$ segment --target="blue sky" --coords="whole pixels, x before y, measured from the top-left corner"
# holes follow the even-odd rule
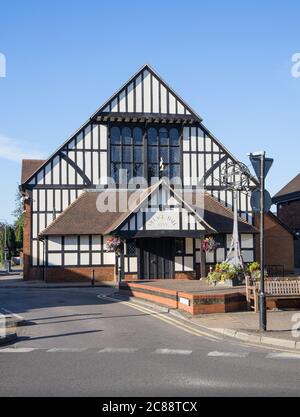
[[[150,63],[165,79],[204,119],[204,123],[233,154],[248,164],[246,153],[264,148],[276,161],[266,184],[272,195],[299,172],[300,106],[300,79],[291,76],[292,55],[300,51],[299,23],[300,15],[300,2],[291,0],[281,1],[272,0],[244,2],[234,1],[165,0],[137,1],[132,0],[108,2],[92,0],[78,1],[8,1],[2,0],[0,11],[0,52],[7,57],[7,78],[0,78],[0,181],[1,191],[0,220],[4,218],[11,221],[15,192],[20,176],[20,161],[23,157],[46,158],[74,131],[123,83],[145,63]]]

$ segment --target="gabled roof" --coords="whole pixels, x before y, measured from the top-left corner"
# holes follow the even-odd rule
[[[289,200],[294,197],[300,197],[300,174],[299,174],[294,178],[276,194],[273,198],[273,202],[276,203],[282,201],[286,200],[285,199]]]
[[[117,232],[133,213],[137,212],[142,205],[161,185],[165,185],[160,181],[153,186],[141,191],[115,190],[91,191],[86,191],[76,200],[48,226],[45,230],[40,233],[40,236],[57,235],[76,235],[99,234],[106,235]],[[219,202],[213,197],[206,192],[204,195],[204,213],[202,216],[198,208],[190,206],[184,202],[194,216],[203,226],[207,234],[214,233],[232,233],[233,227],[233,215],[232,211]],[[116,196],[116,211],[112,212],[97,211],[97,199],[103,192],[107,198]],[[239,217],[239,229],[241,233],[257,233],[257,229],[248,223],[243,219]],[[127,202],[134,193],[137,197],[129,210],[120,212],[122,192]],[[174,197],[180,200],[180,196],[175,192]]]
[[[36,170],[38,170],[45,161],[43,160],[24,159],[22,160],[21,177],[21,182],[22,184],[26,182],[32,175]]]
[[[111,103],[120,95],[122,96],[122,92],[132,83],[140,77],[145,71],[150,73],[157,81],[163,85],[166,90],[173,96],[176,102],[183,106],[183,112],[188,115],[189,114],[191,115],[201,123],[202,119],[188,104],[186,104],[179,96],[155,71],[155,70],[149,66],[151,65],[145,64],[135,75],[131,77],[129,81],[124,84],[120,89],[115,92],[111,98],[104,103],[101,107],[97,109],[95,113],[73,133],[64,143],[50,155],[48,159],[42,162],[41,166],[37,167],[26,180],[22,181],[22,185],[23,185],[32,179],[33,176],[37,173],[39,169],[43,167],[53,158],[81,131],[89,125],[89,123],[93,122],[97,116],[110,110]],[[178,109],[178,104],[176,104],[176,108]]]
[[[178,94],[158,75],[156,71],[147,64],[146,64],[126,83],[108,100],[80,127],[54,152],[50,156],[47,160],[43,161],[40,166],[36,167],[24,181],[22,176],[22,185],[24,185],[30,181],[39,170],[45,166],[53,158],[84,129],[91,123],[92,123],[96,120],[98,116],[104,115],[108,112],[113,113],[117,116],[125,93],[126,93],[132,84],[136,89],[137,85],[137,80],[146,81],[145,73],[150,75],[157,83],[163,87],[171,98],[172,103],[175,103],[176,112],[183,111],[183,114],[178,114],[176,118],[191,118],[191,121],[197,121],[205,133],[213,139],[223,151],[229,155],[232,159],[238,163],[238,161],[203,124],[202,123],[202,119],[188,104],[184,102]],[[251,175],[250,178],[253,183],[258,184],[257,179]],[[125,95],[125,101],[128,108],[128,99]],[[150,117],[155,116],[155,114],[151,112]],[[134,114],[139,117],[139,113]],[[144,106],[144,112],[146,110]]]
[[[114,224],[110,229],[110,232],[116,231],[120,229],[124,224],[124,222],[128,221],[131,215],[139,210],[148,198],[158,190],[162,188],[166,189],[175,199],[179,203],[183,205],[183,207],[187,208],[189,211],[202,226],[204,230],[208,233],[217,233],[217,231],[200,216],[195,208],[194,208],[183,199],[176,191],[177,190],[172,189],[167,181],[162,178],[160,181],[148,188],[146,192],[137,205],[133,207],[131,211],[129,211],[127,216],[118,223]]]
[[[137,72],[101,106],[93,116],[96,117],[104,113],[146,113],[153,114],[157,113],[185,115],[191,115],[201,123],[202,118],[178,95],[149,64],[145,64]]]
[[[232,210],[224,205],[211,195],[205,192],[205,200],[204,205],[205,209],[204,214],[204,219],[216,229],[220,233],[225,233],[232,234],[233,228],[234,214]],[[239,216],[238,221],[239,233],[258,233],[258,229],[251,225],[246,220]]]
[[[113,212],[102,212],[97,210],[97,200],[100,193],[104,192],[108,195],[116,191],[106,191],[94,192],[87,191],[82,194],[45,229],[40,234],[40,236],[55,235],[76,235],[99,234],[104,234],[109,226],[109,225],[114,224],[119,218],[120,220],[124,217],[125,213],[118,210]],[[120,191],[116,194],[119,201],[122,191]],[[118,200],[117,203],[117,208],[119,208]]]

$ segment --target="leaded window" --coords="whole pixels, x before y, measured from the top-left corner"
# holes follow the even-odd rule
[[[143,140],[143,130],[139,127],[129,128],[131,127],[125,127],[121,128],[117,126],[111,127],[110,135],[111,151],[110,155],[111,161],[111,176],[117,184],[120,182],[120,169],[126,170],[128,182],[133,177],[144,177],[144,163]]]
[[[110,166],[111,176],[116,183],[120,183],[120,169],[126,170],[127,180],[137,177],[147,177],[149,184],[153,178],[167,177],[171,179],[176,177],[180,177],[180,136],[178,128],[172,127],[149,127],[145,132],[141,127],[117,126],[113,126],[110,130],[110,158],[111,164]]]
[[[148,181],[150,182],[152,177],[167,177],[171,179],[176,177],[180,177],[180,142],[179,140],[180,136],[177,128],[161,128],[157,129],[153,127],[149,128],[147,133],[148,141]]]

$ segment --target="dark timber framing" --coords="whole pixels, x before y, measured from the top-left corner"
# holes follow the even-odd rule
[[[115,126],[132,128],[139,127],[143,130],[143,167],[144,177],[148,179],[148,169],[149,165],[148,150],[150,146],[147,132],[152,127],[158,130],[177,128],[179,133],[180,177],[183,182],[186,176],[202,178],[204,189],[230,209],[232,208],[232,193],[222,186],[220,179],[222,170],[231,161],[238,162],[234,157],[212,134],[202,123],[202,119],[151,68],[146,64],[103,105],[38,168],[27,179],[20,188],[29,195],[31,207],[30,243],[31,249],[31,266],[44,266],[45,255],[56,253],[48,250],[48,242],[39,240],[39,234],[45,228],[71,204],[76,200],[84,189],[95,190],[102,187],[109,187],[109,183],[105,180],[105,176],[109,177],[112,158],[111,151],[111,128]],[[184,230],[182,216],[179,216],[180,231],[160,231],[150,230],[120,231],[119,235],[127,239],[136,239],[163,236],[181,239],[184,245],[184,252],[181,256],[183,266],[186,257],[193,257],[194,270],[198,263],[196,258],[199,251],[197,240],[203,238],[204,234],[201,230]],[[239,215],[252,223],[252,213],[248,198],[239,192]],[[91,267],[96,265],[92,262],[91,236],[89,236],[89,251],[81,251],[89,254],[89,264],[83,267]],[[193,253],[186,254],[186,239],[192,239]],[[73,252],[77,254],[77,263],[67,266],[80,267],[80,249]],[[250,175],[248,184],[255,187],[258,182]],[[66,252],[64,246],[64,238],[62,238],[62,267]],[[138,257],[139,251],[137,247],[135,256],[124,254],[124,259]],[[110,266],[103,263],[103,238],[102,236],[101,265]],[[190,184],[191,191],[196,188],[197,184]],[[248,252],[255,250],[241,247]],[[137,227],[137,216],[135,215],[135,226]],[[143,218],[145,224],[146,218],[145,212]],[[149,104],[145,101],[149,96]],[[214,261],[218,258],[214,253]],[[159,166],[159,151],[157,162]],[[170,159],[170,145],[168,149]],[[225,254],[228,248],[224,247]],[[99,186],[99,178],[102,182]]]

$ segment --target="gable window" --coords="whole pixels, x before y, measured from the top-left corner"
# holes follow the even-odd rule
[[[120,182],[119,173],[120,168],[127,171],[127,181],[134,177],[144,177],[144,164],[143,141],[143,130],[139,127],[133,127],[135,128],[125,127],[121,128],[116,126],[112,127],[110,132],[111,152],[111,176],[117,184]]]
[[[179,130],[174,127],[150,127],[145,132],[141,127],[117,126],[113,126],[110,130],[110,172],[111,176],[117,184],[121,182],[120,176],[120,169],[126,170],[128,182],[131,178],[147,176],[149,184],[152,178],[156,178],[167,177],[171,179],[176,177],[180,177],[180,137]],[[146,141],[144,147],[144,136],[146,136]],[[147,169],[144,162],[146,157]],[[126,180],[122,178],[123,183]]]
[[[163,128],[157,129],[152,127],[148,129],[147,135],[148,139],[148,181],[150,182],[152,177],[167,177],[171,179],[175,177],[180,177],[180,153],[179,132],[177,128],[169,128],[171,129]]]

